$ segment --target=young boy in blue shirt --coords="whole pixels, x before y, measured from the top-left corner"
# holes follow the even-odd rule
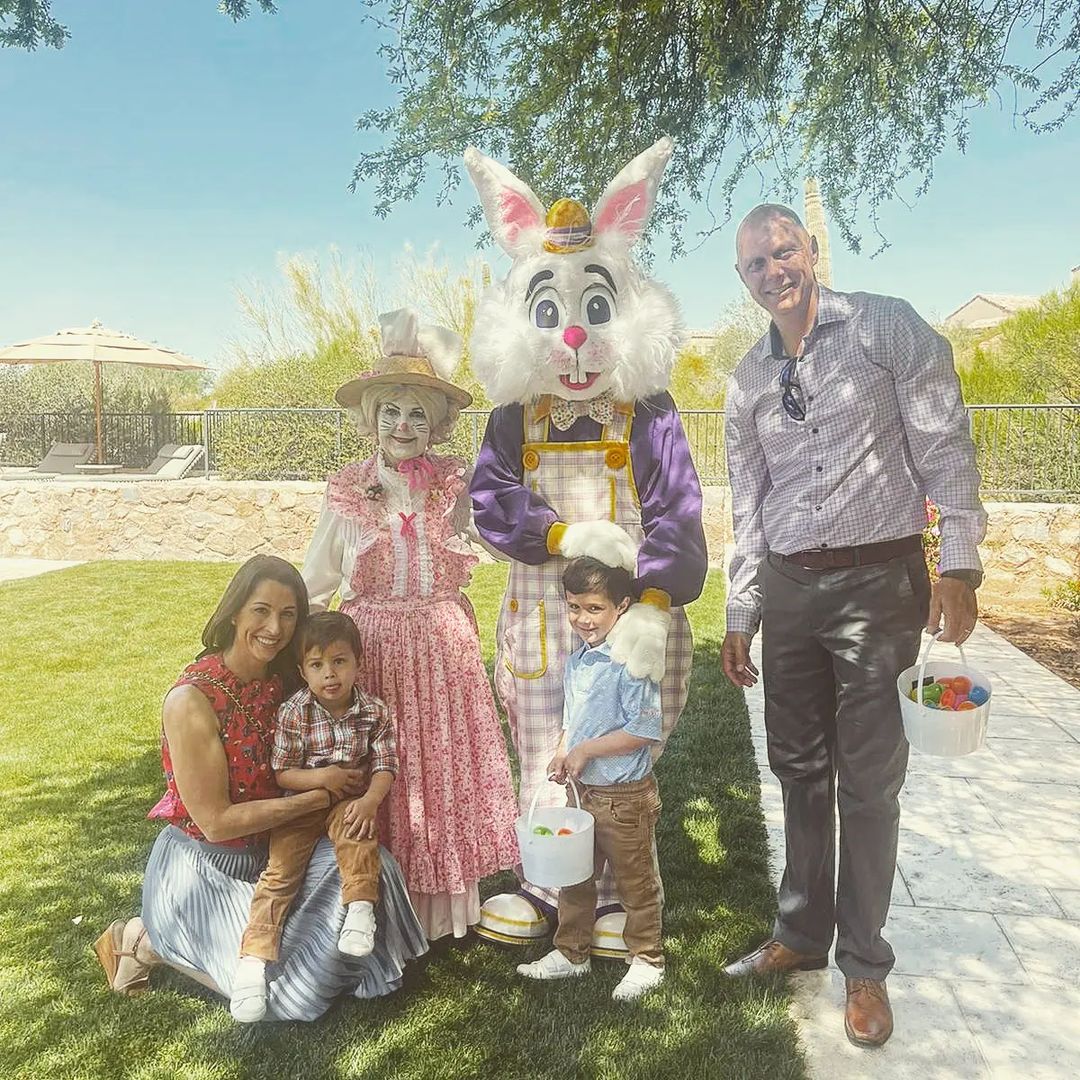
[[[650,680],[632,678],[623,665],[612,663],[608,635],[632,601],[632,577],[624,567],[610,567],[592,558],[575,558],[562,575],[571,625],[583,642],[565,664],[563,737],[547,773],[560,783],[571,777],[578,783],[582,806],[595,817],[595,856],[593,876],[580,884],[559,889],[559,925],[554,937],[555,949],[536,962],[518,965],[517,971],[526,977],[545,980],[584,975],[591,971],[590,950],[595,917],[596,882],[609,862],[626,916],[624,937],[630,956],[629,969],[614,991],[614,1000],[632,1000],[663,982],[664,966],[661,938],[663,891],[656,854],[655,829],[661,804],[652,768],[652,748],[662,740],[660,685]]]

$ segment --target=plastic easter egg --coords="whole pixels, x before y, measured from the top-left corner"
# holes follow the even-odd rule
[[[980,706],[986,703],[989,699],[989,693],[987,689],[981,686],[973,685],[968,694],[968,701],[976,706]]]
[[[559,829],[556,834],[558,836],[568,836],[574,834],[572,829],[566,828],[565,827]]]
[[[939,706],[945,710],[950,710],[954,708],[956,704],[956,693],[950,688],[943,691],[939,700]]]
[[[977,709],[975,708],[979,707],[968,698],[956,706],[957,711],[964,711]]]
[[[928,705],[930,704],[937,705],[940,701],[944,691],[938,682],[923,688],[923,703]]]
[[[541,836],[552,836],[553,832],[549,827],[542,825],[535,825],[532,831],[534,835]]]
[[[952,680],[952,688],[957,695],[967,697],[970,693],[973,686],[971,679],[962,675],[960,676],[954,676]]]

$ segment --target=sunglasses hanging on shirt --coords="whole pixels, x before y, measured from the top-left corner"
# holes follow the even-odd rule
[[[801,386],[796,378],[797,371],[798,357],[793,357],[786,362],[779,376],[779,382],[782,389],[781,403],[784,410],[794,421],[805,421],[806,415]]]

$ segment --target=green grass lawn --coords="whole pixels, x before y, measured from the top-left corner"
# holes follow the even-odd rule
[[[477,942],[441,943],[409,969],[403,990],[373,1003],[344,998],[316,1024],[235,1025],[222,1002],[172,972],[154,971],[152,992],[127,1000],[109,992],[89,945],[111,918],[138,912],[142,869],[159,825],[144,818],[162,790],[158,743],[161,698],[197,648],[199,632],[235,567],[221,564],[102,562],[0,586],[0,1007],[0,1077],[31,1080],[98,1078],[449,1078],[779,1078],[805,1075],[783,983],[729,982],[719,973],[723,960],[768,931],[774,906],[745,705],[719,672],[723,585],[716,573],[690,614],[698,637],[690,704],[657,769],[664,805],[658,840],[666,890],[665,933],[670,975],[661,990],[632,1005],[617,1005],[608,998],[623,969],[617,962],[595,962],[592,977],[567,983],[529,984],[515,975],[514,965],[547,949],[508,950]],[[484,566],[471,590],[489,663],[504,567]]]

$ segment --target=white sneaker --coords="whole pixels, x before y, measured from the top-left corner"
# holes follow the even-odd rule
[[[338,942],[338,951],[354,957],[364,957],[373,952],[376,926],[373,903],[363,901],[356,901],[349,904]]]
[[[257,957],[245,956],[240,959],[234,976],[232,993],[230,999],[230,1012],[234,1019],[242,1023],[253,1023],[264,1019],[267,1006],[267,991],[265,977],[265,961]]]
[[[539,960],[531,963],[517,965],[517,973],[531,979],[544,980],[559,979],[587,975],[591,970],[591,961],[587,959],[581,963],[573,963],[562,954],[558,949],[554,949]]]
[[[612,993],[613,1000],[620,1001],[634,1000],[662,983],[664,978],[664,968],[653,965],[635,956],[631,962],[625,975]]]

